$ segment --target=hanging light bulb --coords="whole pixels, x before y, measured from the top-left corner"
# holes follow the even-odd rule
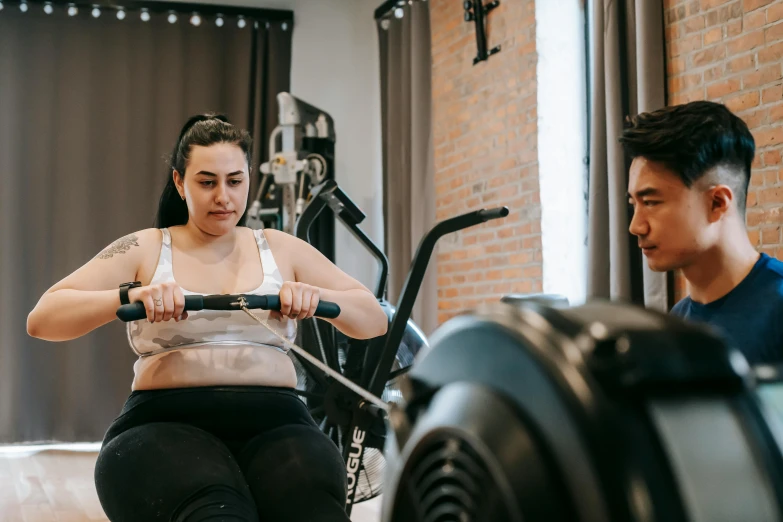
[[[94,4],[92,11],[91,10],[91,15],[96,19],[100,17],[101,13],[99,6],[95,5]]]
[[[190,19],[190,23],[194,26],[200,26],[201,24],[201,18],[199,14],[197,13],[193,13]]]
[[[126,18],[126,14],[125,10],[121,8],[117,11],[116,16],[118,20],[123,20]]]
[[[284,31],[287,31],[288,27],[288,26],[287,22],[283,22],[281,25],[281,29]]]
[[[150,19],[150,14],[147,8],[142,8],[141,11],[140,15],[140,19],[144,22],[148,22]]]
[[[243,16],[241,15],[240,14],[237,24],[240,29],[242,29],[246,26],[246,22]]]
[[[45,2],[43,10],[47,15],[51,15],[53,13],[53,9],[54,10],[52,5],[51,2]]]
[[[23,2],[20,2],[19,8],[21,12],[26,13],[28,10],[28,5],[25,1],[21,1]]]
[[[218,27],[222,27],[224,24],[224,20],[222,16],[222,14],[218,14],[216,19],[215,21],[215,25]]]
[[[401,7],[397,7],[394,11],[394,16],[399,19],[402,19],[404,15],[404,11]]]
[[[77,15],[78,13],[78,9],[75,4],[68,4],[67,14],[72,17]]]
[[[172,24],[176,23],[177,19],[177,16],[175,12],[171,11],[169,12],[168,21],[171,25]]]
[[[2,1],[0,1],[0,11],[2,11],[4,7]]]

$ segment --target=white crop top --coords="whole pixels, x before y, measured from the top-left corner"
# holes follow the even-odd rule
[[[127,335],[131,348],[140,357],[139,362],[144,358],[179,350],[195,348],[210,349],[228,346],[256,346],[276,349],[283,352],[287,351],[282,342],[264,326],[256,322],[243,311],[203,311],[189,311],[187,320],[149,323],[146,319],[127,323]],[[277,295],[284,282],[262,230],[253,230],[263,270],[263,281],[259,287],[244,294],[266,295],[270,294]],[[161,249],[156,270],[150,284],[158,284],[174,281],[170,231],[164,228]],[[251,310],[255,315],[263,319],[282,336],[294,343],[297,328],[296,321],[291,319],[274,320],[269,317],[269,311]],[[184,295],[205,295],[183,289]]]

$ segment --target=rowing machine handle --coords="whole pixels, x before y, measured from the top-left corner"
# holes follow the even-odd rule
[[[185,311],[197,311],[205,309],[218,310],[240,310],[239,297],[245,297],[248,309],[280,310],[280,300],[278,295],[210,295],[206,296],[198,295],[186,295],[185,300]],[[143,303],[138,302],[121,305],[116,312],[117,317],[124,322],[136,321],[146,318],[146,310]],[[327,301],[320,301],[316,309],[315,316],[325,318],[337,318],[341,311],[338,304]]]

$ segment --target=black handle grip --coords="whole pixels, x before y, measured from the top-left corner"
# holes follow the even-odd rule
[[[485,221],[496,219],[508,216],[509,212],[509,208],[504,206],[492,209],[485,209],[480,211],[479,214],[482,220]]]
[[[320,301],[316,309],[315,316],[319,317],[332,319],[338,317],[341,312],[339,305],[333,302],[325,301]],[[267,309],[279,311],[281,306],[279,296],[275,295],[262,296],[267,298]]]
[[[185,311],[196,311],[205,309],[218,310],[240,310],[239,299],[243,296],[247,302],[247,307],[251,309],[280,310],[280,300],[278,295],[211,295],[207,296],[195,295],[187,295],[185,299]],[[130,304],[122,305],[118,308],[116,314],[119,319],[125,322],[140,320],[146,318],[146,310],[144,304],[140,302],[135,302]],[[341,311],[338,304],[322,300],[316,308],[315,316],[326,318],[337,318]]]

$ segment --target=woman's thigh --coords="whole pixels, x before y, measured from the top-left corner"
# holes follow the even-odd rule
[[[233,455],[219,439],[207,432],[187,424],[162,422],[145,424],[127,430],[105,443],[96,462],[95,479],[98,495],[107,517],[113,522],[154,522],[158,521],[195,522],[203,520],[217,520],[249,522],[258,521],[256,507],[242,473]]]
[[[253,438],[237,456],[258,509],[259,519],[264,522],[348,522],[349,518],[345,511],[347,480],[345,465],[336,445],[314,425],[293,424],[280,427]]]

